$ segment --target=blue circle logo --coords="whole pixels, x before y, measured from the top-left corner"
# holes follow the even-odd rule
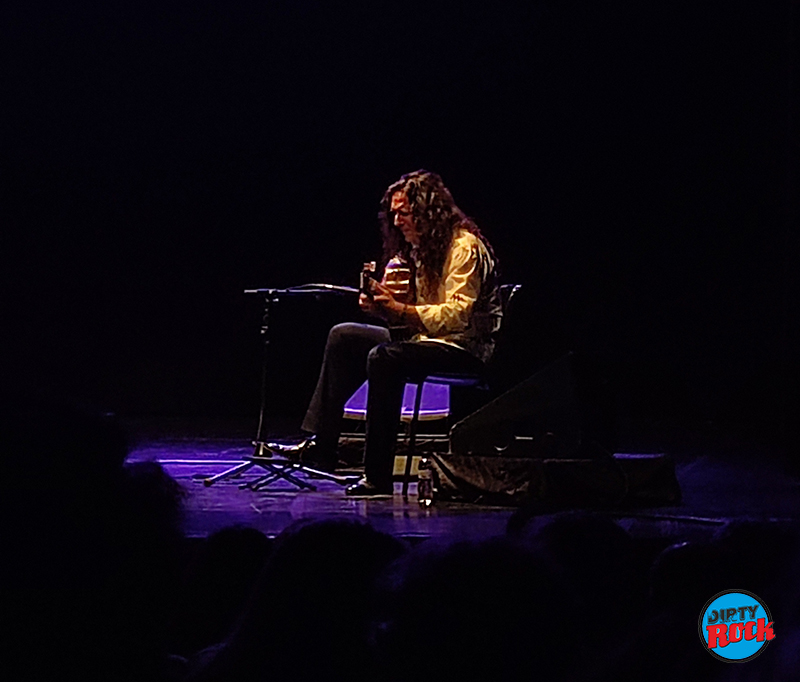
[[[709,600],[701,612],[698,627],[700,638],[711,655],[725,662],[745,662],[758,656],[775,636],[771,615],[765,603],[753,593],[743,590],[729,590],[719,593]]]

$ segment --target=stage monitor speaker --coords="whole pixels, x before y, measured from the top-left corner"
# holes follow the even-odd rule
[[[563,458],[575,456],[582,446],[584,410],[578,398],[578,387],[576,381],[576,356],[570,352],[545,367],[454,425],[450,431],[451,454],[458,456],[491,456],[551,458]]]

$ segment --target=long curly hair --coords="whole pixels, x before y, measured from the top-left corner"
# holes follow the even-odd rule
[[[426,294],[431,294],[437,290],[441,282],[444,267],[456,230],[460,228],[466,229],[481,239],[495,262],[497,262],[492,246],[481,233],[477,225],[460,210],[438,174],[422,169],[404,175],[397,181],[388,187],[380,203],[379,219],[383,242],[383,264],[396,255],[413,264],[412,245],[406,241],[399,229],[395,227],[392,213],[390,209],[392,196],[399,191],[405,194],[420,234],[416,257],[420,264],[420,277],[423,290]]]

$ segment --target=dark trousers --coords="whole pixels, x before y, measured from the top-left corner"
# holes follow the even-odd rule
[[[341,430],[344,404],[365,379],[369,380],[365,453],[365,471],[367,479],[376,486],[390,488],[392,480],[394,451],[399,425],[404,384],[409,377],[438,373],[476,372],[482,370],[482,362],[464,350],[450,345],[434,342],[401,341],[391,342],[388,329],[370,325],[347,323],[334,326],[329,333],[319,379],[302,426],[303,430],[316,434],[319,456],[330,464],[335,464],[337,444]]]

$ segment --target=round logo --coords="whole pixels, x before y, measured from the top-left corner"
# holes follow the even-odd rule
[[[701,612],[698,625],[699,637],[711,655],[725,662],[744,662],[752,659],[760,654],[774,637],[773,622],[766,604],[754,594],[745,590],[736,589],[720,592],[709,600]]]

